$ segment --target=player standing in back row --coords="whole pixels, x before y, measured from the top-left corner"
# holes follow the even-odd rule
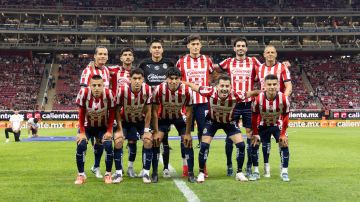
[[[188,82],[195,84],[197,86],[209,86],[210,82],[210,76],[213,72],[213,63],[209,56],[204,55],[200,53],[202,45],[201,42],[201,37],[198,35],[190,35],[187,39],[187,47],[190,53],[180,58],[177,62],[176,66],[180,69],[182,76],[182,80]],[[197,92],[193,92],[193,124],[196,119],[197,127],[197,132],[199,144],[198,147],[200,147],[201,137],[202,137],[205,123],[205,116],[208,109],[207,105],[208,101],[207,98],[201,95]],[[183,176],[187,176],[188,170],[186,164],[186,160],[187,159],[183,158]]]
[[[104,84],[104,88],[109,88],[110,82],[110,74],[108,68],[104,65],[107,63],[108,59],[108,51],[106,47],[102,46],[98,46],[95,50],[94,58],[94,62],[90,62],[90,63],[82,72],[80,82],[80,86],[83,87],[89,87],[91,78],[95,75],[100,75],[102,79]],[[95,175],[96,177],[101,179],[103,177],[100,171],[100,163],[104,148],[101,139],[96,139],[96,136],[95,139],[95,143],[93,146],[94,150],[94,164],[91,168],[91,170]],[[92,143],[93,144],[93,138],[90,139]]]
[[[150,45],[149,50],[151,57],[145,59],[139,64],[139,68],[144,71],[144,75],[145,83],[152,87],[153,89],[160,84],[166,80],[166,73],[169,67],[174,67],[174,64],[172,60],[168,58],[164,58],[163,55],[164,50],[163,48],[163,44],[160,40],[154,39],[156,40],[151,41]],[[168,139],[168,132],[166,132],[162,140],[163,148],[163,162],[164,166],[163,175],[165,177],[171,177],[170,172],[168,168],[169,163],[170,149]],[[153,154],[153,165],[158,159],[159,155],[156,150]]]

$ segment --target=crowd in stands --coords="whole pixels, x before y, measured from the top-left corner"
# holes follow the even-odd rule
[[[358,105],[360,96],[360,58],[358,57],[343,56],[341,57],[332,58],[326,57],[316,57],[302,58],[307,61],[303,63],[303,68],[314,90],[314,96],[319,98],[325,109],[342,108],[349,108],[349,101]]]
[[[39,92],[45,65],[47,59],[34,57],[33,58],[21,56],[0,56],[0,73],[2,76],[0,80],[0,110],[8,110],[16,107],[19,109],[32,110],[37,109],[37,100]]]
[[[287,10],[297,8],[304,8],[321,9],[325,8],[329,9],[334,8],[342,8],[351,7],[356,8],[360,3],[356,0],[351,1],[351,5],[349,5],[347,0],[303,0],[290,0],[282,1],[270,0],[266,1],[260,0],[229,0],[225,1],[215,0],[166,0],[161,1],[151,0],[77,0],[1,0],[0,5],[23,6],[29,6],[35,8],[42,6],[49,6],[54,7],[58,5],[62,6],[67,9],[77,9],[81,8],[86,9],[101,9],[108,10],[114,8],[121,8],[130,10],[145,9],[162,9],[160,8],[169,9],[183,8],[194,9],[211,9],[215,8],[228,9],[240,8],[253,9],[282,9]]]

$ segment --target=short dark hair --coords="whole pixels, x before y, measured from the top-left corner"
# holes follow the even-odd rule
[[[34,123],[38,123],[38,119],[36,118],[34,118]]]
[[[13,108],[13,111],[18,111],[18,108]]]
[[[133,49],[129,47],[124,47],[126,48],[122,48],[120,52],[120,56],[125,52],[132,52],[130,53],[134,54],[134,50]]]
[[[229,81],[231,82],[231,80],[229,76],[227,75],[221,75],[218,77],[217,84],[219,84],[220,80]]]
[[[238,41],[239,42],[240,41],[245,42],[246,48],[248,46],[247,41],[245,38],[238,38],[234,41],[233,46],[234,47],[235,47]]]
[[[103,48],[108,49],[104,46],[97,46],[95,50],[95,54],[97,54],[98,50],[98,49]]]
[[[182,76],[181,72],[178,68],[174,67],[170,67],[166,72],[166,78],[171,78],[169,77],[174,76],[181,77]]]
[[[163,47],[163,41],[158,39],[154,39],[150,42],[149,46],[150,46],[154,43],[160,43]]]
[[[264,80],[266,81],[267,80],[278,80],[277,76],[273,74],[270,74],[266,76]]]
[[[144,71],[143,70],[139,68],[134,68],[136,69],[132,69],[130,74],[131,78],[134,74],[139,74],[143,76],[144,78]]]
[[[199,35],[191,35],[189,36],[188,36],[186,40],[187,42],[188,45],[191,41],[197,40],[201,41],[201,36]]]
[[[102,80],[102,77],[99,75],[94,75],[90,78],[93,80]]]

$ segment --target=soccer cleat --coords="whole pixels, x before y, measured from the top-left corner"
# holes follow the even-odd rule
[[[251,167],[247,167],[246,170],[246,177],[250,177],[252,175],[252,171]]]
[[[121,174],[115,173],[114,174],[116,175],[113,175],[113,179],[112,182],[113,184],[117,184],[121,182],[122,182],[123,178]]]
[[[9,143],[9,139],[6,139],[5,143]]]
[[[80,185],[85,183],[86,181],[86,176],[84,175],[78,175],[75,182],[73,182],[77,185]]]
[[[144,174],[144,170],[142,169],[138,175],[137,176],[137,177],[142,178]],[[135,175],[136,177],[136,174]]]
[[[163,172],[163,177],[166,178],[171,178],[170,172],[169,169],[164,169]]]
[[[288,174],[289,173],[282,173],[281,176],[282,181],[287,182],[291,181],[290,180]]]
[[[158,174],[157,173],[153,173],[151,179],[152,183],[157,183],[158,181]]]
[[[208,178],[208,172],[206,166],[204,168],[204,172],[205,178]]]
[[[134,167],[128,167],[127,174],[129,177],[134,178],[136,177],[136,174],[133,168]]]
[[[270,172],[270,165],[266,166],[265,164],[264,171],[264,177],[266,178],[270,178],[271,177]]]
[[[227,167],[227,176],[233,176],[234,172],[233,173],[233,168],[231,167]]]
[[[256,172],[254,172],[250,175],[252,176],[249,176],[249,180],[251,181],[255,181],[260,179],[260,173]]]
[[[142,178],[144,183],[147,184],[151,183],[151,180],[148,174],[144,174]]]
[[[95,168],[94,165],[92,168],[91,166],[91,171],[94,175],[95,173],[96,178],[101,179],[104,177],[102,175],[99,167]]]
[[[199,183],[203,183],[205,180],[205,176],[203,172],[200,172],[197,178],[197,182]]]
[[[105,184],[112,184],[112,180],[110,172],[109,174],[105,174],[104,179]]]
[[[182,177],[188,177],[188,166],[187,165],[183,165],[183,172]]]
[[[189,172],[188,175],[188,182],[193,183],[197,182],[196,181],[195,177],[193,172]]]
[[[240,172],[236,174],[236,180],[239,181],[244,182],[248,181],[248,180],[242,172]]]

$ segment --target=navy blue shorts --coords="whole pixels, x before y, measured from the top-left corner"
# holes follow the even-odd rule
[[[280,130],[278,126],[259,126],[259,135],[263,144],[266,143],[270,143],[271,141],[271,135],[273,135],[277,143],[279,142],[280,132]]]
[[[126,139],[129,140],[139,140],[140,138],[144,133],[145,124],[144,122],[132,123],[127,122],[123,121],[122,123],[123,133]]]
[[[196,120],[197,125],[198,129],[198,134],[201,134],[201,136],[204,129],[206,113],[204,112],[208,111],[208,103],[202,103],[200,104],[193,104],[193,109],[192,126],[192,131],[194,131],[194,121]]]
[[[248,128],[252,128],[251,123],[251,117],[252,113],[251,106],[252,102],[240,102],[242,103],[238,103],[235,108],[233,114],[233,119],[236,120],[237,124],[241,117],[242,121],[243,127]]]
[[[180,136],[185,134],[186,130],[186,124],[182,117],[178,119],[168,120],[158,120],[158,125],[159,131],[164,132],[165,134],[169,132],[171,124],[174,124],[178,132],[179,137]]]
[[[95,138],[99,140],[101,140],[103,137],[107,130],[107,128],[105,127],[85,127],[85,131],[87,139],[90,140],[91,138]]]
[[[31,126],[31,129],[32,135],[36,135],[38,130],[38,128],[32,128]]]
[[[217,130],[222,129],[224,130],[227,136],[228,137],[229,137],[236,134],[241,133],[241,132],[235,121],[233,121],[229,123],[220,123],[210,119],[211,118],[207,118],[205,122],[205,127],[203,133],[204,136],[209,136],[214,137],[215,133],[216,135]]]

